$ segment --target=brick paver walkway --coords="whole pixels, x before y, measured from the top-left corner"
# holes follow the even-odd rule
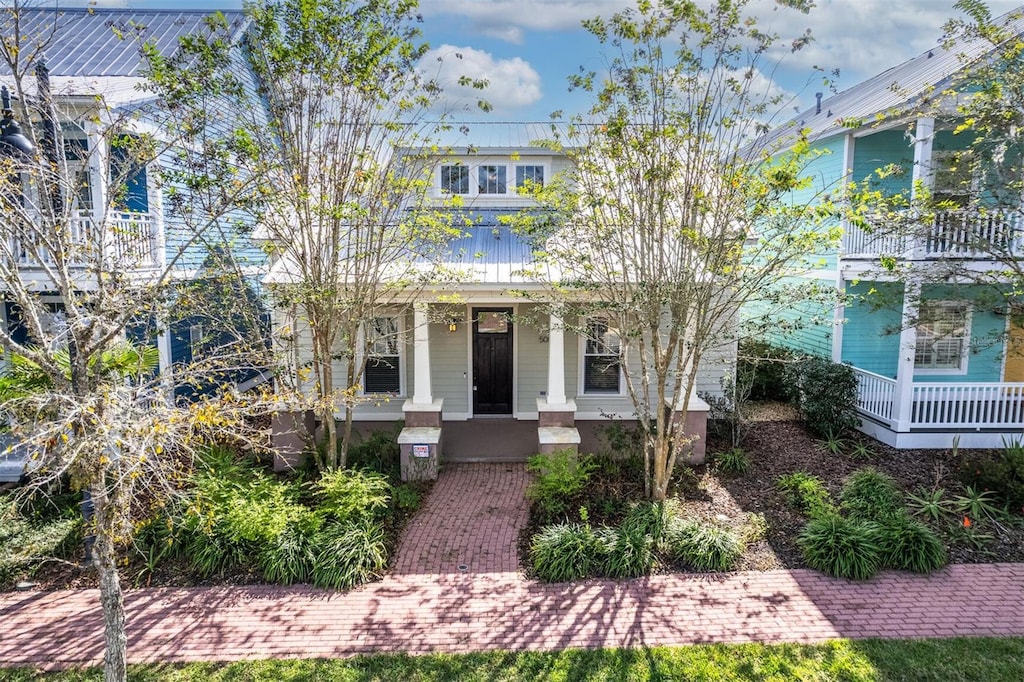
[[[393,573],[397,575],[514,572],[518,570],[517,545],[520,531],[527,522],[529,506],[524,493],[530,479],[523,463],[461,463],[446,465],[423,507],[407,528],[398,549]]]
[[[1024,635],[1024,564],[956,565],[926,576],[887,572],[866,583],[853,583],[802,570],[709,575],[663,575],[628,581],[590,581],[574,584],[547,585],[525,580],[516,570],[503,570],[512,555],[486,533],[513,534],[521,519],[519,503],[504,494],[497,479],[507,479],[510,487],[524,485],[522,468],[501,464],[451,468],[443,475],[422,515],[402,544],[397,569],[382,581],[343,594],[304,587],[279,588],[270,586],[132,590],[126,598],[129,621],[129,654],[132,661],[228,660],[273,657],[336,657],[368,652],[402,651],[411,653],[685,644],[708,642],[816,642],[838,637],[936,637],[958,635]],[[97,591],[0,593],[0,665],[35,664],[46,668],[101,661],[102,631]],[[475,515],[466,521],[485,544],[474,547],[471,532],[453,541],[439,526],[445,508],[437,500],[455,494],[448,508]],[[463,475],[477,487],[452,490]],[[451,562],[468,562],[469,572],[451,571]]]

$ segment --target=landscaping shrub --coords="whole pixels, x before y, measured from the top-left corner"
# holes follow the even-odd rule
[[[934,532],[921,522],[914,519],[905,513],[900,513],[884,521],[880,526],[878,539],[882,565],[894,569],[925,573],[935,570],[945,565],[947,560],[945,548]]]
[[[666,544],[671,557],[684,562],[696,570],[705,571],[726,571],[732,568],[744,549],[744,543],[737,533],[717,525],[703,524],[691,521],[672,524],[667,534]]]
[[[739,343],[737,373],[739,383],[749,384],[749,399],[754,400],[788,400],[790,396],[787,386],[787,368],[796,357],[793,351],[761,341],[744,340]]]
[[[587,524],[565,523],[545,527],[531,538],[531,558],[533,566],[539,578],[549,582],[562,582],[581,579],[593,575],[602,567],[605,550],[600,539],[593,529]]]
[[[741,475],[747,473],[750,466],[748,458],[742,449],[738,447],[735,447],[720,453],[717,453],[712,456],[712,466],[717,472],[735,475]]]
[[[1005,442],[1003,449],[982,454],[968,455],[960,466],[960,477],[965,484],[977,489],[990,491],[1015,514],[1024,514],[1024,444],[1020,441]]]
[[[833,515],[836,511],[831,496],[821,480],[816,477],[803,472],[796,472],[781,476],[777,481],[777,486],[785,495],[788,503],[802,513],[812,518],[818,518]]]
[[[646,501],[634,504],[627,513],[621,524],[621,528],[649,536],[654,545],[658,545],[662,540],[669,524],[681,514],[679,502],[672,497],[663,501]]]
[[[867,467],[854,472],[845,480],[840,496],[840,506],[842,511],[851,518],[864,520],[879,521],[904,513],[904,495],[894,480],[889,476],[871,467]]]
[[[575,502],[574,498],[581,492],[588,482],[595,465],[590,456],[577,454],[572,449],[566,449],[547,454],[540,454],[529,458],[527,468],[535,476],[527,491],[527,497],[534,502],[543,519],[550,521],[565,513]]]
[[[621,526],[613,536],[606,534],[602,537],[605,550],[603,570],[604,575],[613,578],[628,578],[637,577],[649,574],[653,569],[655,562],[652,538],[641,530]]]
[[[384,475],[394,480],[398,480],[400,476],[400,447],[396,441],[401,427],[389,430],[374,430],[361,440],[350,445],[347,456],[347,467],[351,469],[367,469]]]
[[[274,542],[265,543],[261,546],[258,559],[263,576],[268,581],[285,585],[308,580],[315,561],[315,550],[312,540],[312,527],[305,528],[299,523],[291,523],[276,538]],[[311,525],[316,526],[315,521]]]
[[[386,510],[390,500],[391,486],[385,475],[375,472],[350,469],[336,469],[323,473],[310,487],[315,496],[318,510],[341,522],[380,518]]]
[[[793,393],[794,403],[805,419],[808,427],[819,436],[837,435],[860,424],[856,410],[857,392],[857,380],[852,368],[848,365],[837,363],[821,358],[807,358],[797,364],[790,365],[787,374]]]
[[[877,573],[882,561],[882,553],[879,543],[880,530],[875,522],[844,518],[837,515],[828,515],[810,520],[798,537],[798,542],[808,566],[832,576],[860,580],[867,580]]]
[[[311,576],[314,584],[320,587],[338,589],[347,589],[380,577],[387,565],[387,551],[384,532],[380,525],[364,518],[355,521],[326,523],[314,537],[316,552]]]

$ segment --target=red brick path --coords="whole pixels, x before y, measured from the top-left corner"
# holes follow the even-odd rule
[[[342,594],[303,587],[279,588],[271,586],[133,590],[127,594],[131,661],[227,660],[272,657],[335,657],[367,652],[460,652],[491,649],[547,649],[725,642],[815,642],[838,637],[936,637],[958,635],[1024,635],[1024,564],[955,565],[927,577],[887,572],[867,583],[853,583],[802,570],[712,575],[664,575],[630,581],[548,585],[525,580],[509,562],[513,554],[497,536],[512,535],[522,521],[521,508],[496,480],[508,478],[510,489],[524,484],[522,468],[503,464],[447,468],[423,512],[403,542],[394,573],[377,583]],[[97,591],[0,593],[0,665],[36,664],[47,668],[101,660],[102,635]],[[458,515],[480,535],[475,546],[468,535],[452,541],[446,517]],[[452,562],[470,562],[468,573],[452,572]]]

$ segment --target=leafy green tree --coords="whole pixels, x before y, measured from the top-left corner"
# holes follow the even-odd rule
[[[817,155],[797,131],[770,144],[755,138],[783,102],[758,83],[780,38],[759,28],[743,0],[706,4],[682,0],[638,3],[637,8],[583,23],[604,48],[608,61],[604,74],[584,73],[571,77],[571,86],[593,94],[591,109],[551,143],[573,160],[572,174],[533,192],[547,210],[522,217],[522,228],[533,235],[555,278],[549,281],[547,298],[570,328],[616,351],[627,389],[644,435],[646,492],[655,499],[665,498],[675,463],[690,443],[683,424],[695,391],[698,367],[715,349],[735,343],[742,308],[745,332],[755,333],[769,325],[774,313],[800,302],[824,301],[834,294],[827,285],[798,279],[838,238],[832,207],[815,192],[802,170]],[[809,38],[804,34],[794,44],[794,49]],[[784,3],[802,9],[808,3]],[[609,345],[607,331],[618,339]]]
[[[406,308],[430,276],[423,264],[436,259],[447,240],[461,233],[451,216],[427,209],[432,165],[425,156],[443,152],[432,140],[441,127],[435,105],[441,90],[422,72],[419,62],[427,47],[419,42],[415,2],[333,0],[325,3],[274,0],[247,8],[251,23],[247,64],[259,86],[247,89],[238,64],[229,58],[224,40],[213,37],[194,41],[169,60],[153,54],[153,87],[164,100],[177,103],[167,125],[204,142],[186,165],[186,185],[204,187],[226,179],[233,184],[255,181],[244,209],[256,216],[274,261],[269,280],[277,311],[275,339],[279,353],[278,387],[283,404],[312,408],[326,432],[325,455],[316,449],[319,468],[345,467],[355,406],[373,398],[362,391],[370,334],[364,332],[377,318]],[[214,122],[231,130],[219,142],[209,143],[211,97],[234,116]],[[345,417],[339,434],[335,411],[343,406]],[[204,78],[194,78],[197,63],[203,66]]]

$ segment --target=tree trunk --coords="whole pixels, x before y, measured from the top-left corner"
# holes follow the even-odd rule
[[[125,682],[127,678],[126,664],[127,648],[126,618],[114,544],[111,535],[113,531],[108,499],[104,481],[100,480],[92,486],[91,493],[95,508],[94,512],[96,540],[93,549],[95,566],[99,575],[100,583],[100,596],[103,616],[105,645],[104,660],[104,682]]]
[[[670,452],[670,441],[666,434],[658,436],[655,442],[653,477],[650,496],[654,501],[663,501],[667,495],[667,491],[671,477],[671,471],[668,467]]]
[[[352,406],[348,405],[345,412],[345,422],[340,444],[341,443],[339,465],[342,469],[347,466],[347,457],[348,451],[351,441],[352,432],[353,428],[354,410]]]

